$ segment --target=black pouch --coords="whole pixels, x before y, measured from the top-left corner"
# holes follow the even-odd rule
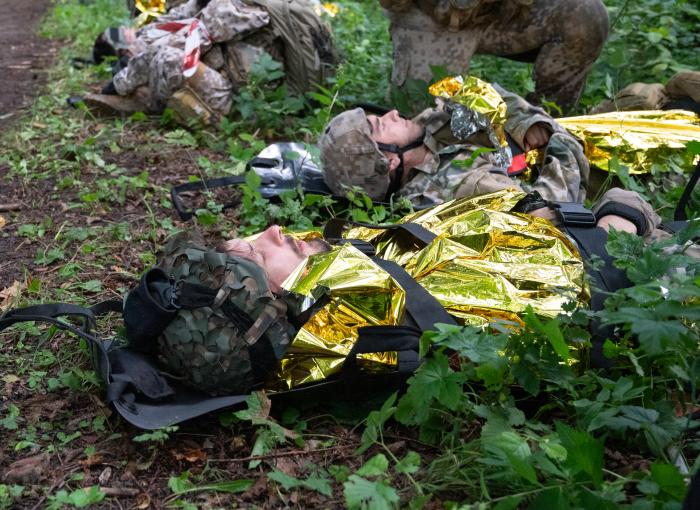
[[[156,340],[177,314],[178,308],[174,303],[175,293],[175,284],[161,268],[153,268],[144,274],[138,286],[128,294],[124,304],[123,315],[130,349],[138,352],[150,354],[154,353],[156,349]]]

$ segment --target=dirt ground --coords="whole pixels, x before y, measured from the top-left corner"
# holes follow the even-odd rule
[[[45,84],[46,74],[57,51],[59,42],[42,38],[36,33],[39,23],[51,4],[50,0],[4,0],[3,5],[3,14],[0,18],[0,100],[0,131],[4,130],[14,123],[24,110],[30,106]],[[6,286],[19,276],[16,254],[22,259],[31,259],[31,255],[22,253],[22,246],[14,246],[15,238],[0,238],[0,253],[6,254],[13,253],[9,260],[5,256],[0,263],[0,287]],[[0,187],[0,212],[16,207],[21,201],[21,190],[11,184]]]
[[[16,118],[19,111],[29,106],[45,82],[45,73],[57,50],[57,43],[40,37],[36,33],[37,26],[51,3],[49,0],[3,0],[2,5],[2,15],[0,19],[0,70],[0,129],[4,129]]]

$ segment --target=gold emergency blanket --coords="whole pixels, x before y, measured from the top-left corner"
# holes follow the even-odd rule
[[[655,163],[665,168],[670,155],[685,154],[688,141],[700,140],[700,118],[692,112],[680,110],[666,111],[646,111],[618,112],[556,119],[558,123],[584,142],[586,156],[592,165],[607,171],[610,159],[617,158],[619,162],[629,168],[630,173],[650,173]],[[505,123],[506,106],[500,95],[491,85],[472,76],[447,77],[429,87],[429,94],[456,102],[487,116],[496,129]],[[528,161],[532,163],[540,158],[540,151],[535,150],[528,153]],[[686,156],[686,165],[689,169],[693,163],[690,156]]]
[[[390,275],[350,244],[346,244],[327,253],[312,256],[282,283],[285,289],[317,301],[326,293],[330,300],[326,305],[314,314],[298,332],[281,364],[275,379],[282,382],[282,388],[291,388],[298,385],[322,380],[339,371],[347,355],[356,341],[358,328],[365,326],[384,325],[398,325],[402,320],[406,294]],[[396,364],[395,352],[369,355],[362,355],[358,361],[365,371]]]
[[[455,76],[442,79],[429,87],[429,93],[434,96],[451,99],[478,113],[485,115],[494,126],[504,126],[506,119],[506,104],[498,92],[488,83],[473,76]]]
[[[361,227],[348,232],[345,237],[369,240],[377,247],[379,256],[398,262],[451,313],[466,323],[481,325],[498,320],[510,322],[514,327],[522,323],[519,315],[530,305],[539,316],[551,317],[561,312],[564,304],[571,300],[582,306],[589,300],[584,283],[584,268],[578,252],[568,239],[546,220],[508,212],[524,194],[513,190],[505,190],[478,197],[455,200],[405,217],[402,221],[418,223],[438,235],[431,243],[421,248],[399,231],[383,231]],[[285,289],[317,299],[327,291],[331,300],[305,324],[294,339],[277,375],[284,388],[321,380],[338,371],[357,336],[357,328],[367,325],[392,325],[401,322],[405,297],[404,292],[392,278],[368,258],[350,245],[346,244],[327,253],[310,257],[282,284]],[[395,364],[393,352],[385,355],[367,355],[363,361],[379,367]]]
[[[645,111],[617,112],[557,119],[557,122],[585,143],[585,153],[591,164],[607,171],[609,160],[616,157],[620,163],[628,167],[631,173],[649,173],[654,164],[662,164],[673,154],[684,153],[687,143],[694,140],[700,141],[700,118],[694,113],[681,110]],[[688,156],[687,166],[691,166],[692,162]]]
[[[522,325],[519,315],[530,305],[539,316],[552,317],[560,313],[564,304],[572,300],[583,306],[589,299],[584,282],[584,269],[579,253],[571,241],[548,221],[527,215],[507,212],[525,195],[522,191],[504,190],[495,193],[452,201],[405,217],[402,222],[418,223],[439,236],[423,248],[408,242],[402,234],[359,227],[347,233],[347,237],[367,240],[376,246],[380,257],[398,262],[454,316],[469,324],[482,325],[498,319]]]

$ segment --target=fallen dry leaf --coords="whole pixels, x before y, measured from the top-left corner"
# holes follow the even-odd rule
[[[4,474],[4,480],[8,483],[30,484],[38,482],[43,476],[49,465],[50,456],[46,453],[36,455],[19,460],[11,464],[8,469]]]
[[[101,486],[105,486],[109,481],[111,479],[112,473],[112,468],[108,466],[107,466],[98,477],[98,481]]]
[[[275,467],[280,471],[292,477],[297,477],[299,465],[294,459],[290,458],[280,457],[275,460]]]
[[[0,228],[2,228],[6,225],[6,221],[4,217],[2,216],[0,216]]]
[[[13,374],[9,374],[2,377],[2,381],[6,383],[7,384],[11,384],[20,380],[19,377]]]
[[[203,450],[196,448],[188,448],[180,452],[175,450],[171,450],[172,454],[176,460],[185,460],[190,463],[199,462],[206,460],[207,456]]]
[[[89,467],[97,465],[101,465],[103,462],[103,456],[99,454],[94,454],[89,456],[85,459],[79,462],[85,467]]]
[[[136,506],[134,508],[141,510],[148,508],[151,504],[151,500],[150,496],[146,493],[141,493],[138,498]]]
[[[15,281],[12,285],[0,291],[0,310],[4,310],[8,308],[11,304],[14,298],[18,296],[20,289],[20,285],[19,281]]]

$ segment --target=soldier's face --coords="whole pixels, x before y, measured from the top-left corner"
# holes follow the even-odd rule
[[[367,115],[367,119],[370,127],[370,135],[375,142],[398,145],[400,147],[407,145],[415,140],[422,135],[423,131],[421,126],[400,116],[397,110],[393,110],[382,116]]]
[[[219,250],[251,260],[261,266],[267,274],[271,290],[276,293],[281,292],[281,285],[284,281],[305,259],[311,255],[323,252],[328,250],[328,246],[322,241],[314,239],[308,242],[295,239],[282,233],[280,227],[275,225],[268,228],[254,240],[249,242],[241,239],[235,239],[227,241],[220,246]]]

